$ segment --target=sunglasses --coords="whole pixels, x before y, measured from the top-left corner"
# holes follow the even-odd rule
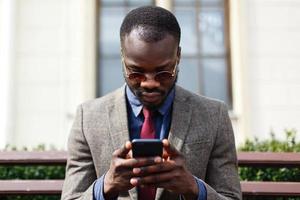
[[[153,74],[153,79],[158,82],[161,82],[168,81],[174,78],[175,77],[178,63],[176,61],[176,63],[172,72],[168,71],[160,71]],[[124,61],[124,59],[122,56],[122,61],[126,77],[130,80],[139,83],[146,81],[147,79],[146,73],[136,72],[128,72],[128,69]]]

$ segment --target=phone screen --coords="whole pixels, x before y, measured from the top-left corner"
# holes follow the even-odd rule
[[[162,158],[163,145],[162,141],[158,139],[134,139],[132,142],[132,147],[133,157],[150,157],[161,156]]]

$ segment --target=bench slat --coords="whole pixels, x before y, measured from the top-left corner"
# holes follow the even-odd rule
[[[67,151],[45,151],[37,152],[33,151],[31,152],[25,151],[0,151],[0,165],[11,164],[54,164],[66,164],[67,156]],[[280,166],[284,167],[288,166],[291,167],[295,167],[300,166],[300,153],[290,153],[292,152],[287,153],[261,152],[238,152],[238,162],[239,166]]]
[[[300,183],[298,182],[268,182],[246,181],[242,181],[241,184],[243,195],[247,195],[254,196],[252,195],[263,196],[300,196]]]
[[[12,194],[16,195],[33,194],[60,194],[62,190],[63,180],[0,180],[0,195],[7,195]],[[243,195],[260,196],[300,196],[300,183],[296,182],[270,182],[242,181],[241,184]]]
[[[288,152],[290,153],[268,152],[238,152],[238,165],[241,166],[261,166],[265,167],[269,166],[278,167],[296,167],[300,166],[300,153],[296,153]]]
[[[9,195],[14,194],[14,195],[43,194],[51,195],[52,194],[61,194],[63,184],[64,180],[0,180],[0,195],[4,195],[2,194]]]
[[[1,151],[0,154],[0,165],[19,164],[29,165],[32,164],[40,164],[51,165],[58,164],[65,165],[67,160],[67,152],[65,151],[40,151],[42,152],[34,151],[31,152],[27,151]]]

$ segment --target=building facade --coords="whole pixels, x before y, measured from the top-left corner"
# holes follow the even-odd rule
[[[158,5],[171,10],[177,16],[182,28],[182,59],[178,84],[194,92],[223,100],[228,104],[235,131],[236,140],[238,144],[250,137],[268,138],[271,130],[281,139],[284,129],[294,128],[300,132],[300,2],[296,0],[162,0],[153,1],[149,0],[71,0],[0,0],[0,107],[0,150],[7,144],[20,147],[26,146],[33,147],[39,144],[53,145],[57,148],[65,148],[67,139],[77,106],[82,102],[105,94],[123,84],[119,54],[119,26],[123,17],[130,9],[142,5]]]

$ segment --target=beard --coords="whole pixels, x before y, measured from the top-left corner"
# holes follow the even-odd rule
[[[177,74],[175,78],[175,79],[169,89],[165,90],[158,88],[153,88],[151,89],[140,87],[140,84],[133,84],[128,80],[125,77],[125,81],[132,92],[139,100],[142,104],[150,110],[155,111],[153,110],[158,110],[160,107],[165,101],[170,92],[175,86],[177,82],[178,78]],[[159,103],[153,103],[145,102],[143,99],[143,93],[156,93],[160,94],[161,98],[161,99]]]
[[[158,88],[150,89],[142,88],[140,87],[136,89],[135,88],[133,92],[143,105],[147,107],[148,109],[153,110],[158,110],[161,105],[162,105],[166,98],[168,94],[168,90],[167,92],[159,89]],[[146,102],[142,100],[143,93],[159,93],[162,98],[162,99],[159,104],[155,104]]]

